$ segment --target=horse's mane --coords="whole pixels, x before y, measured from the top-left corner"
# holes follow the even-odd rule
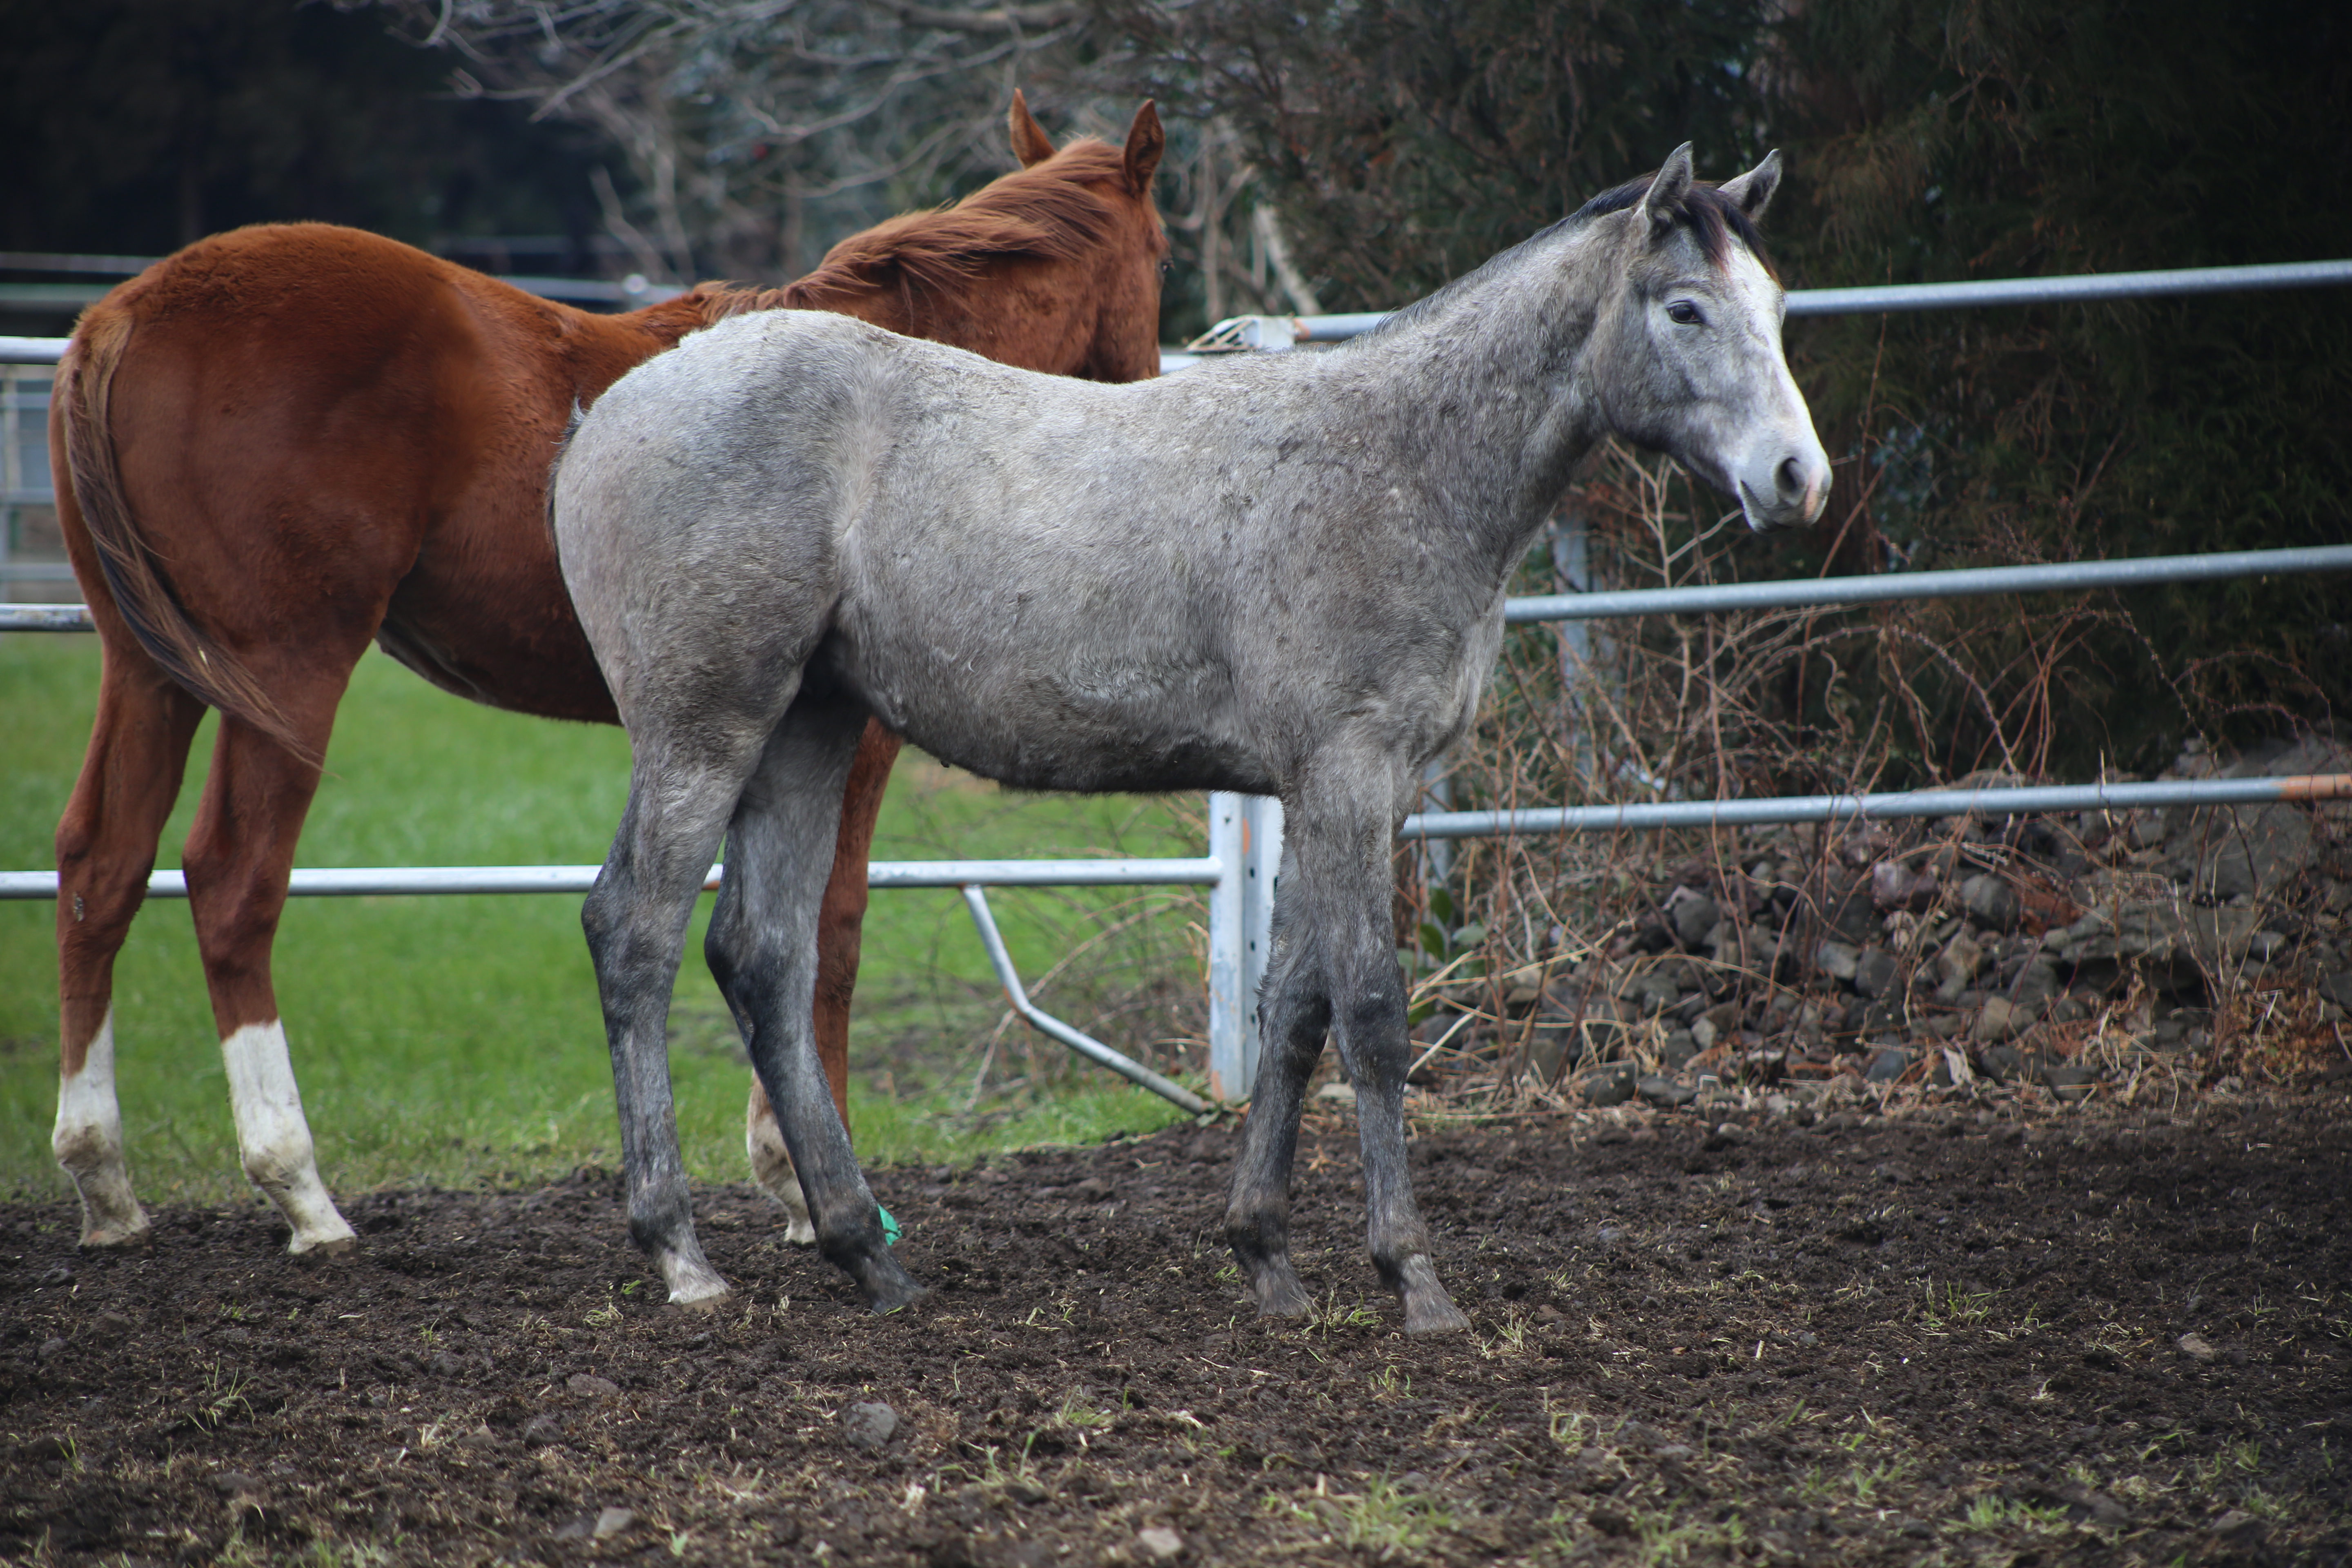
[[[776,309],[826,309],[845,299],[886,286],[933,296],[961,289],[992,260],[1018,255],[1063,261],[1078,260],[1101,247],[1117,225],[1120,207],[1112,192],[1125,188],[1124,153],[1095,138],[1080,138],[1038,164],[1004,175],[953,205],[892,218],[835,245],[814,270],[780,289],[713,292],[706,308],[711,321],[746,311]]]
[[[1712,183],[1694,182],[1674,209],[1677,221],[1694,229],[1710,263],[1719,268],[1727,262],[1732,239],[1738,239],[1777,280],[1778,274],[1765,248],[1761,232],[1750,215]],[[1654,172],[1623,183],[1588,200],[1568,222],[1623,211],[1643,198],[1656,176]]]
[[[1442,311],[1451,300],[1479,287],[1484,279],[1568,229],[1591,218],[1626,209],[1643,198],[1655,178],[1654,173],[1635,178],[1592,197],[1571,215],[1551,224],[1525,241],[1491,258],[1478,268],[1389,315],[1376,329],[1351,341],[1366,343]],[[1731,241],[1736,237],[1777,280],[1779,275],[1764,247],[1760,230],[1748,214],[1710,183],[1695,182],[1675,208],[1676,219],[1694,229],[1711,264],[1720,268],[1727,261]]]

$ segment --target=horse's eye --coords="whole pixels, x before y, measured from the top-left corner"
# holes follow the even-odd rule
[[[1675,300],[1669,305],[1667,313],[1672,321],[1681,325],[1698,325],[1702,321],[1701,313],[1696,305],[1687,300]]]

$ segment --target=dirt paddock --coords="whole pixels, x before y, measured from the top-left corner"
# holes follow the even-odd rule
[[[740,1293],[717,1313],[667,1309],[624,1238],[617,1177],[596,1172],[536,1193],[378,1193],[346,1205],[364,1245],[342,1260],[290,1260],[263,1209],[160,1210],[152,1246],[120,1256],[79,1253],[68,1205],[0,1207],[0,1554],[14,1563],[645,1561],[995,1564],[1561,1561],[2345,1563],[2352,1550],[2352,1145],[2341,1099],[2121,1121],[2084,1111],[2028,1126],[1928,1114],[1747,1126],[1664,1116],[1422,1136],[1412,1154],[1447,1280],[1476,1330],[1441,1342],[1406,1342],[1363,1260],[1353,1138],[1328,1125],[1304,1142],[1297,1232],[1302,1273],[1326,1304],[1307,1324],[1265,1325],[1244,1315],[1216,1226],[1232,1135],[1215,1128],[876,1177],[929,1300],[887,1320],[857,1310],[841,1276],[780,1240],[773,1210],[745,1188],[700,1194],[705,1244]]]

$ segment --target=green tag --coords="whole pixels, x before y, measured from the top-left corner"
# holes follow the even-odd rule
[[[884,1231],[886,1245],[895,1246],[903,1235],[902,1228],[887,1210],[877,1204],[877,1213]]]

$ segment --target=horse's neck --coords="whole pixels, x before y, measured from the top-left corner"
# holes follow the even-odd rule
[[[1559,269],[1554,257],[1535,252],[1433,302],[1433,308],[1353,353],[1367,379],[1363,391],[1398,437],[1401,458],[1412,468],[1427,493],[1444,498],[1428,524],[1446,530],[1494,571],[1507,574],[1601,433],[1600,416],[1578,367],[1579,353],[1592,327],[1593,306],[1549,283]]]

